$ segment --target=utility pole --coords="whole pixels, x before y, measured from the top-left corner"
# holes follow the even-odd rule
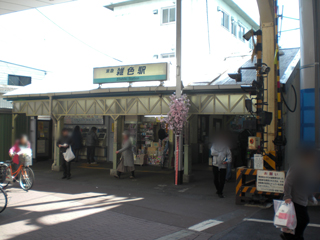
[[[179,98],[181,97],[182,86],[181,81],[181,0],[176,0],[176,97]],[[178,136],[176,133],[175,140],[175,150],[176,148],[175,157],[175,185],[181,184],[182,169],[182,146],[183,130]]]
[[[176,3],[176,94],[177,98],[180,98],[181,96],[181,53],[181,0],[177,0]]]
[[[316,0],[313,0],[313,10],[314,30],[314,41],[315,47],[314,45],[315,55],[315,63],[319,63],[315,65],[315,146],[316,148],[320,148],[320,129],[319,131],[320,126],[319,103],[320,99],[319,94],[320,74],[320,63],[319,65],[320,57],[320,43],[319,45],[320,37],[320,19],[319,14],[320,6],[320,2]]]

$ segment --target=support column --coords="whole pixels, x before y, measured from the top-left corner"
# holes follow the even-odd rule
[[[55,121],[54,126],[54,141],[53,145],[54,149],[54,161],[52,165],[52,170],[55,171],[60,171],[61,169],[61,164],[60,153],[59,149],[56,144],[57,141],[60,136],[62,130],[64,126],[64,117],[61,117]]]
[[[113,166],[111,170],[110,168],[110,175],[113,176],[117,173],[116,168],[117,170],[117,163],[120,158],[120,154],[116,154],[116,151],[120,149],[121,145],[123,128],[124,120],[123,122],[124,118],[123,116],[119,116],[116,118],[114,118],[114,124],[113,131],[114,136],[113,143]]]
[[[274,30],[274,22],[269,22],[267,23],[262,23],[262,43],[263,49],[262,53],[263,57],[263,62],[267,64],[270,67],[271,71],[269,72],[268,81],[264,81],[265,88],[267,91],[265,95],[265,99],[264,101],[268,103],[265,110],[273,113],[272,120],[270,125],[266,127],[267,133],[264,137],[264,141],[268,141],[266,145],[268,151],[275,151],[275,146],[273,142],[277,134],[277,123],[278,119],[277,108],[277,83],[275,79],[274,57],[275,49],[274,41],[275,37]]]
[[[190,143],[189,139],[190,135],[190,123],[188,120],[186,124],[185,123],[184,133],[185,137],[184,154],[184,169],[183,182],[186,183],[192,182],[193,178],[192,169],[192,161],[190,153]]]
[[[12,114],[12,135],[11,139],[12,145],[14,145],[16,138],[16,119],[18,115],[19,114]]]
[[[169,161],[168,168],[172,168],[172,160],[174,156],[174,135],[172,130],[169,130]]]
[[[268,151],[274,151],[275,147],[273,141],[275,139],[277,132],[277,121],[278,117],[277,110],[277,84],[275,76],[274,60],[275,48],[275,41],[274,18],[274,11],[273,0],[256,0],[259,8],[261,25],[262,27],[262,49],[263,63],[266,63],[271,70],[269,71],[268,81],[264,81],[266,90],[265,95],[264,102],[268,102],[268,105],[263,109],[266,111],[272,112],[273,115],[271,124],[267,128],[267,134],[264,135],[264,141],[268,141],[268,143],[264,145]]]

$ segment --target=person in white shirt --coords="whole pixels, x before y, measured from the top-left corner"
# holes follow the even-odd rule
[[[213,167],[214,183],[217,191],[216,193],[218,194],[220,198],[224,198],[223,192],[226,176],[227,167],[228,163],[231,163],[232,159],[232,157],[230,149],[227,144],[227,142],[225,138],[222,134],[220,134],[212,145],[210,151],[211,149],[211,153],[213,160]]]

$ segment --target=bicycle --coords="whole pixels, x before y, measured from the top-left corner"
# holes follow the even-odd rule
[[[35,180],[35,176],[33,170],[28,166],[24,166],[20,161],[20,165],[18,169],[14,172],[12,172],[12,168],[11,164],[12,160],[8,160],[4,163],[0,163],[1,164],[6,166],[5,173],[5,177],[6,175],[5,181],[3,181],[3,185],[2,186],[4,190],[9,184],[14,182],[17,181],[20,183],[20,187],[24,190],[27,191],[31,189],[33,185]]]
[[[2,188],[1,186],[0,188],[0,213],[4,211],[6,209],[7,203],[7,194]]]

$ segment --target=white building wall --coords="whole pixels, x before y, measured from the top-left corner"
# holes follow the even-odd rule
[[[1,61],[0,62],[0,84],[4,85],[8,85],[8,75],[15,75],[22,76],[31,77],[31,83],[32,83],[43,80],[46,74],[46,72],[42,70],[35,69],[14,64]]]
[[[214,0],[210,1],[200,0],[184,0],[182,3],[182,80],[187,78],[192,81],[197,81],[199,77],[199,71],[214,72],[219,72],[219,64],[227,57],[231,55],[249,54],[249,42],[244,42],[231,33],[231,17],[234,17],[236,22],[240,21],[247,30],[252,29],[250,25],[222,0]],[[175,53],[175,22],[167,24],[162,24],[162,9],[171,6],[175,6],[175,1],[159,0],[142,2],[114,8],[115,23],[118,29],[117,34],[114,38],[114,47],[119,48],[118,57],[128,62],[149,62],[154,59],[154,55],[158,55],[158,60],[161,60],[161,54],[170,53]],[[229,31],[221,25],[221,17],[217,9],[219,7],[229,14]],[[154,14],[157,9],[158,13]]]

